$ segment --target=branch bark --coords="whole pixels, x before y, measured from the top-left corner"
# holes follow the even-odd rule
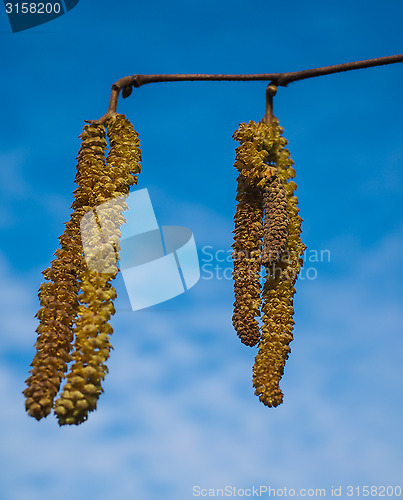
[[[138,87],[151,83],[186,81],[268,81],[277,86],[281,86],[285,87],[290,83],[310,78],[354,70],[403,62],[403,54],[396,55],[335,65],[293,72],[279,73],[249,74],[240,75],[222,74],[173,74],[135,75],[123,77],[113,84],[110,101],[107,113],[95,122],[100,123],[105,123],[108,118],[116,113],[118,99],[120,91],[125,88]]]

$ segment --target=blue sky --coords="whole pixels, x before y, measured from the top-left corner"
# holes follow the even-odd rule
[[[310,255],[329,249],[330,261],[305,263],[318,276],[298,281],[294,338],[282,385],[286,402],[275,410],[264,407],[253,394],[251,379],[254,350],[241,345],[232,330],[232,282],[223,278],[207,279],[207,272],[189,292],[149,310],[129,312],[122,280],[118,278],[119,309],[113,320],[114,331],[110,370],[97,411],[80,427],[59,428],[52,415],[39,423],[25,414],[22,392],[34,350],[38,286],[67,221],[74,187],[75,163],[83,120],[99,118],[106,111],[112,82],[133,73],[252,73],[289,71],[401,53],[403,7],[400,0],[372,1],[245,1],[97,2],[83,0],[63,17],[28,31],[12,34],[4,9],[0,8],[2,120],[0,126],[0,259],[2,338],[0,349],[0,500],[135,499],[191,500],[193,485],[208,488],[270,486],[278,488],[325,488],[329,496],[331,486],[403,485],[402,282],[401,258],[403,243],[401,207],[403,185],[402,64],[362,70],[299,82],[278,90],[274,105],[295,162],[305,245]],[[138,187],[148,188],[159,223],[189,227],[193,231],[202,265],[205,247],[226,251],[230,248],[236,182],[233,134],[239,123],[263,117],[265,82],[191,83],[152,84],[135,90],[130,98],[119,102],[118,111],[127,115],[140,135],[144,161]],[[222,273],[231,265],[217,262]]]

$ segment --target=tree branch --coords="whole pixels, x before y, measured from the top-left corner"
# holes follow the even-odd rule
[[[277,86],[281,86],[286,87],[289,83],[315,77],[353,70],[396,63],[403,62],[403,54],[390,56],[323,67],[293,72],[257,74],[235,75],[228,74],[224,75],[204,74],[169,74],[137,75],[127,76],[119,80],[112,85],[112,91],[109,106],[107,113],[96,122],[101,123],[105,123],[108,118],[116,113],[118,98],[119,94],[122,89],[127,89],[126,94],[127,98],[130,94],[131,87],[139,87],[146,84],[164,82],[191,81],[268,81]]]

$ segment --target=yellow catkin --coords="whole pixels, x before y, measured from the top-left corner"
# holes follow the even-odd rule
[[[234,328],[243,344],[253,346],[258,342],[260,337],[259,325],[256,318],[260,315],[261,295],[260,278],[260,266],[259,250],[262,239],[262,202],[261,189],[257,187],[250,187],[243,177],[239,174],[236,200],[238,202],[234,219],[235,224],[233,250],[234,268],[233,272],[235,300],[234,305],[234,311],[232,320]]]
[[[234,220],[235,224],[233,250],[234,269],[233,273],[235,302],[234,302],[233,325],[236,332],[242,342],[247,345],[252,346],[259,342],[260,336],[258,319],[260,315],[261,297],[260,273],[261,267],[261,256],[263,232],[263,201],[264,189],[273,182],[276,174],[276,169],[272,152],[279,141],[279,136],[276,130],[261,122],[251,121],[247,124],[242,122],[232,137],[241,143],[236,149],[236,157],[234,165],[238,171],[237,206]]]
[[[64,232],[59,239],[61,248],[57,249],[55,253],[56,258],[52,262],[50,267],[42,273],[47,281],[40,286],[39,295],[41,307],[36,316],[40,322],[37,330],[36,352],[32,364],[31,376],[26,380],[27,388],[23,391],[26,398],[26,409],[28,414],[39,420],[49,414],[70,360],[70,352],[73,339],[73,324],[75,320],[77,304],[78,286],[77,278],[83,266],[80,232],[80,220],[92,203],[91,196],[92,183],[82,176],[83,171],[98,164],[103,166],[104,154],[106,148],[105,129],[102,125],[86,125],[81,136],[82,141],[78,157],[76,182],[78,186],[74,193],[75,200],[72,206],[74,210],[69,220],[66,224]]]
[[[272,153],[276,165],[278,180],[282,183],[287,203],[288,222],[287,233],[287,243],[278,260],[268,267],[262,294],[263,301],[262,314],[262,331],[258,354],[256,356],[253,371],[253,385],[255,389],[255,393],[264,404],[270,407],[278,406],[283,400],[283,395],[279,385],[290,350],[289,345],[293,338],[292,334],[294,322],[293,297],[295,293],[295,283],[303,261],[303,254],[306,248],[300,239],[302,218],[298,215],[297,198],[294,193],[297,186],[291,179],[296,175],[289,152],[285,147],[288,142],[281,136],[282,130],[276,118],[271,125],[272,133],[279,138],[274,145]]]
[[[249,186],[258,186],[263,187],[272,176],[276,174],[276,168],[273,161],[274,159],[272,152],[276,146],[279,140],[278,133],[265,123],[251,121],[247,124],[241,123],[232,138],[240,142],[240,146],[236,148],[236,157],[234,165]]]
[[[100,171],[90,170],[89,176],[98,180],[93,188],[95,207],[105,203],[102,208],[102,242],[98,242],[97,227],[83,227],[89,240],[93,237],[98,250],[87,267],[79,276],[81,292],[79,296],[78,314],[75,327],[74,351],[72,355],[73,362],[62,392],[55,404],[55,410],[60,425],[80,424],[88,418],[88,413],[96,409],[98,399],[103,390],[101,384],[108,370],[106,364],[111,348],[110,337],[113,331],[109,321],[114,312],[113,301],[117,294],[111,283],[117,274],[116,261],[119,249],[120,229],[125,220],[122,214],[127,208],[124,198],[133,184],[137,182],[135,175],[139,173],[141,157],[138,136],[131,124],[123,115],[116,115],[107,121],[107,131],[110,144],[110,150],[106,163]],[[113,241],[114,251],[110,250]]]
[[[262,184],[267,168],[267,153],[264,147],[263,140],[267,141],[262,124],[251,121],[247,124],[242,122],[232,137],[241,143],[236,149],[235,167],[239,173],[236,199],[237,203],[236,212],[234,218],[235,227],[234,231],[233,256],[234,268],[233,273],[235,302],[232,321],[235,331],[243,344],[253,346],[259,341],[260,335],[259,325],[257,319],[260,315],[261,296],[260,273],[260,252],[262,244],[263,228],[263,207]]]

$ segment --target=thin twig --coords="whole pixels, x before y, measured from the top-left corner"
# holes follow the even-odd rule
[[[108,118],[116,113],[118,98],[120,91],[126,87],[139,87],[151,83],[167,82],[188,81],[269,81],[275,85],[286,87],[289,83],[315,77],[353,70],[396,63],[403,62],[403,54],[390,56],[323,67],[293,72],[281,73],[252,74],[240,75],[223,74],[219,75],[211,74],[172,74],[136,75],[123,77],[112,85],[112,92],[107,113],[96,122],[101,123],[105,123]]]
[[[266,89],[266,105],[265,114],[261,121],[267,124],[271,124],[271,123],[273,119],[273,98],[276,94],[277,90],[277,86],[272,83],[270,83]]]

